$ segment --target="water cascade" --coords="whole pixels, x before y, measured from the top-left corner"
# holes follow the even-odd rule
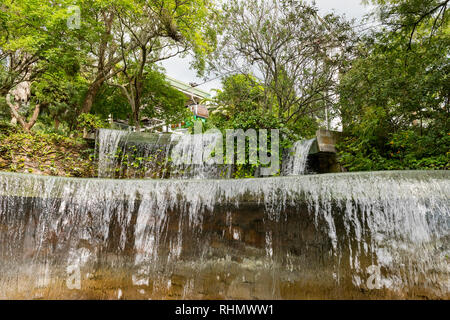
[[[305,174],[307,167],[307,163],[309,151],[311,147],[315,140],[316,139],[310,139],[308,140],[301,140],[295,142],[292,148],[292,153],[287,159],[285,164],[283,164],[283,171],[282,169],[284,175],[301,175]]]
[[[313,298],[436,298],[449,299],[450,213],[450,173],[443,171],[392,172],[330,174],[236,180],[198,180],[194,179],[151,180],[78,179],[6,173],[0,173],[0,298],[27,298],[164,299],[290,299]]]
[[[172,141],[174,146],[171,150],[171,167],[170,178],[190,178],[201,179],[224,178],[230,178],[231,172],[231,167],[223,164],[218,164],[214,162],[211,156],[212,148],[219,143],[223,143],[221,136],[213,134],[191,135],[186,134],[184,135],[172,135]],[[223,163],[223,158],[221,160]]]
[[[128,131],[108,129],[100,129],[98,132],[96,142],[96,148],[98,152],[98,176],[102,178],[113,177],[113,171],[117,164],[116,153],[120,142],[122,138],[127,137],[129,133]]]
[[[206,178],[225,178],[230,176],[231,170],[230,166],[213,164],[208,164],[208,146],[213,146],[220,141],[217,135],[212,134],[192,135],[132,133],[118,130],[100,129],[96,142],[99,152],[99,177],[104,178],[178,178],[182,179],[191,178],[201,179]]]

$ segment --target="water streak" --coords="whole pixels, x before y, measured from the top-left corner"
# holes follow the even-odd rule
[[[231,173],[231,167],[223,164],[223,156],[220,156],[219,162],[215,160],[212,154],[216,147],[220,144],[220,148],[223,148],[222,144],[223,142],[220,134],[201,134],[189,135],[185,134],[180,136],[173,136],[174,146],[171,151],[172,166],[171,171],[171,178],[183,178],[208,179],[230,177]]]
[[[97,136],[96,143],[96,148],[98,151],[98,176],[101,178],[109,178],[114,177],[114,170],[117,165],[116,153],[121,139],[127,136],[129,132],[121,130],[105,129],[100,129]]]
[[[185,134],[181,135],[173,134],[153,134],[131,133],[118,130],[100,129],[97,139],[97,143],[99,151],[99,177],[104,178],[177,178],[182,179],[193,178],[197,179],[212,178],[225,178],[231,176],[231,166],[212,163],[211,154],[214,146],[221,142],[221,137],[214,134],[205,134],[197,135]]]
[[[309,151],[315,139],[310,139],[308,140],[304,140],[296,141],[293,146],[292,151],[292,155],[290,155],[286,162],[285,167],[283,170],[284,175],[301,175],[305,174],[307,167],[307,163]]]
[[[78,297],[116,298],[120,288],[123,298],[250,298],[260,299],[337,298],[421,298],[449,298],[450,212],[450,195],[449,172],[389,172],[317,175],[239,180],[126,180],[76,179],[0,173],[0,297],[51,298]],[[67,279],[77,274],[81,274],[80,289],[68,289]]]

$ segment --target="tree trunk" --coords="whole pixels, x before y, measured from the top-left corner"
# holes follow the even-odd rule
[[[140,120],[139,113],[138,109],[134,111],[133,112],[133,116],[134,120],[133,118],[134,124],[135,126],[137,131],[141,130],[140,129]]]
[[[107,61],[106,60],[108,45],[110,42],[110,38],[115,15],[113,10],[103,11],[102,16],[105,29],[100,42],[98,50],[99,56],[98,67],[95,80],[89,87],[83,102],[82,111],[84,113],[89,113],[91,109],[96,96],[104,82],[117,73],[109,74],[115,64],[119,62],[122,58],[116,57]]]
[[[14,103],[13,104],[10,100],[10,94],[8,94],[6,98],[8,106],[9,106],[11,113],[12,117],[15,118],[26,132],[30,132],[31,129],[37,121],[40,111],[41,104],[36,104],[35,107],[33,114],[29,122],[26,122],[24,118],[18,113],[18,102]]]
[[[140,128],[140,121],[141,101],[141,95],[143,86],[142,82],[138,79],[136,79],[134,85],[135,89],[134,102],[133,104],[134,106],[133,110],[135,125],[138,132]]]
[[[40,111],[40,104],[36,104],[35,107],[33,114],[30,120],[25,126],[25,130],[28,132],[30,131],[33,126],[34,126],[37,121]]]
[[[137,131],[141,130],[140,129],[140,108],[139,101],[137,99],[130,101],[130,102],[132,109],[132,117],[133,123]]]
[[[103,77],[97,77],[97,78],[89,87],[83,102],[82,111],[82,113],[88,113],[90,112],[95,98],[105,80],[106,79],[102,76]]]

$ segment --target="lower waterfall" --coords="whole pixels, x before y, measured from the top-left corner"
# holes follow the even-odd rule
[[[5,173],[0,173],[0,298],[24,298],[37,299],[84,298],[105,299],[121,297],[125,299],[292,299],[317,298],[449,298],[450,214],[450,173],[445,171],[406,171],[333,174],[234,180],[140,180],[78,179]]]

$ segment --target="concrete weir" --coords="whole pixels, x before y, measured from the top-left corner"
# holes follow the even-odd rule
[[[373,299],[396,298],[449,298],[450,214],[450,173],[443,171],[404,171],[330,174],[236,180],[139,180],[77,179],[19,174],[0,173],[0,298],[44,298],[48,299],[79,298],[110,299],[253,299],[366,298]]]
[[[198,155],[206,152],[211,145],[216,145],[221,138],[213,134],[204,134],[200,137],[196,135],[184,134],[137,133],[120,130],[100,129],[97,133],[96,148],[98,152],[98,177],[103,178],[174,178],[183,179],[195,178],[199,179],[230,178],[235,167],[231,164],[209,164],[196,161]],[[295,141],[291,150],[284,150],[281,171],[281,175],[289,176],[316,173],[343,172],[338,162],[335,145],[342,133],[322,129],[317,131],[316,137],[308,140]],[[259,169],[254,175],[259,176]]]
[[[336,145],[339,141],[342,135],[342,132],[332,131],[324,129],[319,129],[316,133],[315,143],[312,144],[309,154],[308,160],[309,166],[311,171],[318,173],[334,173],[341,172],[344,170],[338,162]]]

